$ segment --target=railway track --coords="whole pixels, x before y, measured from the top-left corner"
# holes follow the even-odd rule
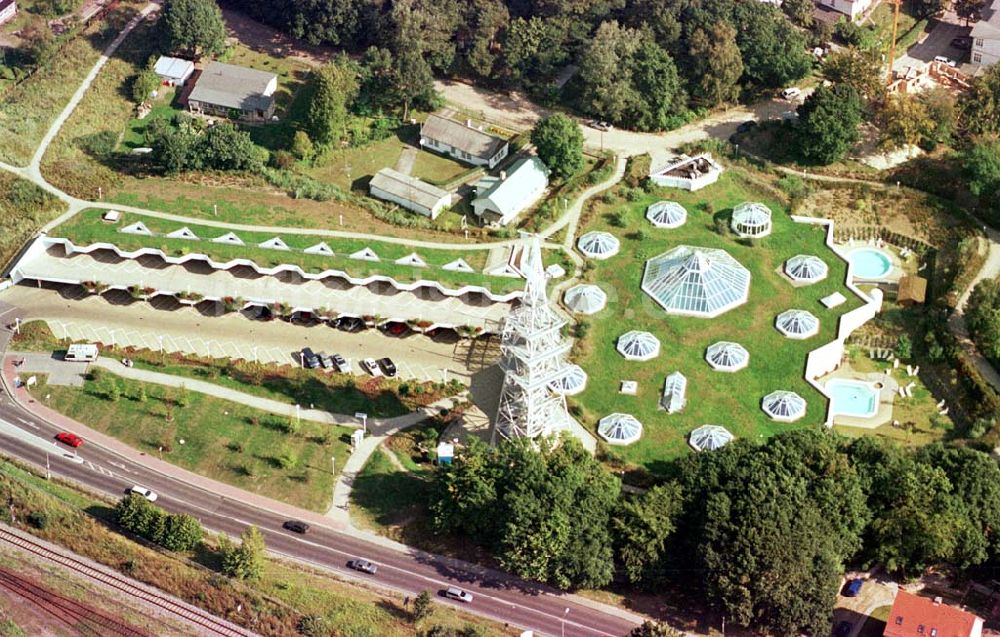
[[[255,633],[238,627],[207,612],[175,601],[167,596],[156,593],[136,585],[124,577],[95,568],[81,561],[52,550],[42,544],[0,528],[0,540],[114,589],[129,596],[181,618],[205,631],[204,634],[225,637],[256,637]],[[107,620],[114,622],[129,632],[114,632],[110,625],[101,625],[102,630],[94,633],[104,635],[111,634],[126,637],[148,637],[148,634],[137,630],[113,619],[102,615]],[[8,587],[8,579],[11,586],[25,586],[26,579],[19,584],[13,580],[22,579],[0,571],[0,586]],[[65,602],[77,603],[49,592],[48,597],[58,597]],[[87,607],[90,614],[101,615]]]

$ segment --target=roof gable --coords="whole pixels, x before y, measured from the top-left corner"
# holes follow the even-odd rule
[[[942,603],[939,598],[933,599],[917,596],[900,589],[895,599],[884,630],[884,637],[968,637],[981,633],[982,620],[970,613]]]
[[[542,161],[534,156],[517,161],[511,168],[506,178],[498,181],[477,197],[477,200],[488,200],[497,211],[505,217],[518,212],[533,199],[535,195],[545,188],[548,184],[548,169]]]
[[[405,200],[410,201],[428,209],[432,209],[442,200],[450,200],[450,193],[418,179],[389,168],[383,168],[377,172],[370,182],[370,188],[375,188]]]
[[[502,139],[446,118],[431,114],[421,128],[420,137],[437,141],[481,159],[489,159],[496,155],[508,142]]]

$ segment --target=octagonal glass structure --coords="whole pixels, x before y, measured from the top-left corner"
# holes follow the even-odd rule
[[[584,390],[587,384],[588,376],[584,370],[578,365],[569,365],[564,371],[563,375],[548,383],[548,387],[554,392],[562,395],[569,396],[578,394]]]
[[[731,228],[738,236],[748,238],[758,238],[770,235],[772,228],[772,214],[770,209],[763,204],[754,202],[745,202],[735,206],[731,221]]]
[[[579,314],[590,315],[602,310],[606,306],[607,300],[607,295],[601,288],[596,285],[590,284],[581,284],[573,287],[566,291],[564,298],[565,305],[574,312]]]
[[[806,310],[790,309],[778,315],[775,324],[776,329],[785,336],[792,339],[806,339],[818,333],[819,327],[819,319]]]
[[[620,336],[617,341],[616,346],[617,351],[625,358],[632,361],[647,361],[652,359],[659,355],[661,345],[659,339],[651,333],[643,331],[632,330]]]
[[[647,261],[641,285],[642,290],[670,314],[709,318],[717,316],[747,301],[751,276],[749,271],[724,250],[681,245]]]
[[[806,411],[806,401],[797,393],[789,391],[775,391],[765,396],[762,400],[761,409],[773,420],[780,422],[793,422],[804,416]]]
[[[586,233],[579,238],[577,244],[579,251],[587,257],[600,260],[609,258],[617,254],[620,248],[620,244],[619,240],[608,232],[596,231],[592,231]]]
[[[797,282],[808,283],[813,283],[825,279],[828,274],[828,265],[817,256],[809,255],[797,255],[785,261],[784,268],[785,272],[788,277]]]
[[[720,449],[732,441],[734,437],[726,428],[718,425],[704,425],[692,431],[689,437],[689,445],[697,451],[712,451]]]
[[[669,201],[662,201],[652,204],[647,208],[646,217],[656,228],[676,228],[682,226],[687,220],[687,210],[677,202]]]
[[[642,434],[642,425],[633,415],[621,413],[613,413],[599,420],[598,427],[598,435],[610,444],[615,445],[627,445],[638,441]]]
[[[748,366],[749,360],[749,353],[742,345],[732,342],[721,341],[712,345],[707,348],[705,358],[709,365],[717,371],[734,372],[742,369]]]

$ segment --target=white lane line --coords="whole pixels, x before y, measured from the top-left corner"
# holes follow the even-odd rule
[[[20,417],[15,417],[15,419],[25,425],[37,430],[41,429],[40,428],[39,426],[31,422]]]

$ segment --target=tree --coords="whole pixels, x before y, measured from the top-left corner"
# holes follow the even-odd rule
[[[132,86],[132,95],[133,101],[137,104],[141,104],[147,101],[155,90],[156,91],[160,84],[159,76],[151,69],[142,69],[133,79]]]
[[[557,113],[541,119],[532,130],[531,141],[535,146],[539,157],[556,177],[565,179],[579,172],[583,165],[583,135],[578,124],[564,114]]]
[[[646,620],[641,625],[632,629],[625,637],[680,637],[684,634],[663,623],[658,623]]]
[[[830,53],[824,60],[821,70],[823,78],[834,84],[846,84],[852,86],[863,99],[871,100],[884,94],[884,79],[879,58],[880,52],[876,50],[866,50],[855,47],[845,47]]]
[[[668,483],[653,488],[635,499],[626,500],[612,520],[619,556],[631,583],[655,584],[663,575],[654,571],[660,570],[667,557],[667,542],[676,529],[675,522],[680,513],[683,502],[680,487],[677,483]]]
[[[224,50],[226,33],[221,11],[214,0],[165,0],[162,22],[169,50],[179,51],[190,57],[217,55]]]
[[[160,509],[141,496],[130,493],[120,500],[116,505],[114,514],[116,523],[128,531],[142,537],[150,539],[151,534],[158,526],[156,518],[163,513]]]
[[[810,0],[786,0],[782,3],[781,8],[791,21],[799,27],[808,28],[812,26],[814,21],[815,4]]]
[[[471,32],[471,43],[465,53],[465,61],[472,70],[481,77],[492,77],[495,72],[495,66],[499,58],[500,35],[509,23],[509,13],[506,6],[499,0],[473,0],[467,4],[463,21]]]
[[[771,4],[753,3],[738,3],[735,8],[734,22],[739,25],[736,38],[744,67],[744,78],[757,87],[768,88],[782,87],[803,77],[811,70],[812,61],[807,51],[804,34],[790,23],[778,7]]]
[[[414,622],[419,622],[429,617],[433,611],[431,595],[428,591],[424,590],[418,594],[414,600],[412,617]]]
[[[225,122],[209,128],[199,141],[197,151],[205,167],[221,170],[242,171],[259,171],[264,165],[264,154],[253,142],[248,132],[239,129],[231,123]],[[181,404],[190,399],[183,390],[178,397]]]
[[[948,5],[948,0],[911,0],[910,4],[911,10],[917,18],[921,19],[931,17],[940,13],[945,10]]]
[[[654,41],[650,38],[648,32],[643,32],[641,42],[632,61],[632,82],[636,99],[626,110],[626,118],[631,121],[636,129],[645,131],[660,130],[675,128],[684,122],[684,116],[687,110],[687,95],[684,89],[676,66],[672,57]]]
[[[508,69],[512,80],[529,85],[546,82],[559,67],[565,63],[568,57],[565,44],[567,30],[563,21],[557,18],[543,18],[536,15],[529,18],[518,18],[511,21],[504,44],[505,65]]]
[[[346,58],[342,57],[325,65],[313,73],[315,89],[312,95],[305,125],[312,140],[322,146],[330,146],[344,137],[349,115],[349,108],[358,92],[357,74],[352,64]]]
[[[1000,65],[992,65],[982,75],[973,79],[969,88],[962,96],[959,103],[960,118],[959,116],[960,128],[967,139],[988,135],[1000,135]]]
[[[265,554],[265,544],[263,536],[258,528],[250,525],[241,536],[241,542],[239,546],[227,542],[222,551],[222,570],[226,575],[240,579],[252,580],[260,577],[263,571]]]
[[[983,205],[994,210],[1000,210],[1000,161],[1000,136],[992,135],[975,139],[971,148],[962,155],[962,162],[964,171],[968,179],[969,189],[972,194],[980,198]]]
[[[953,5],[957,15],[966,20],[966,27],[970,22],[980,20],[982,11],[986,6],[986,0],[955,0]]]
[[[848,85],[841,84],[830,86],[819,86],[798,109],[800,123],[799,130],[799,150],[806,159],[822,164],[829,164],[842,158],[859,139],[858,127],[861,122],[863,110],[860,98],[856,90]]]
[[[616,123],[621,123],[629,106],[639,98],[635,93],[631,83],[632,77],[631,60],[638,47],[638,33],[634,30],[621,27],[617,21],[609,21],[601,24],[591,41],[580,57],[579,77],[584,89],[583,107],[588,112]]]
[[[431,66],[419,52],[413,49],[408,49],[396,54],[396,89],[404,108],[403,118],[408,118],[410,107],[424,108],[432,111],[439,103],[439,97],[433,87],[433,78]]]
[[[203,529],[198,520],[188,514],[170,514],[166,519],[161,545],[169,550],[176,551],[187,551],[192,550],[202,541]]]
[[[721,22],[712,27],[710,34],[701,29],[696,30],[690,38],[688,56],[691,61],[692,75],[696,80],[693,92],[702,101],[711,107],[736,100],[740,92],[738,82],[744,71],[744,67],[740,50],[736,43],[736,31],[727,23]]]
[[[308,161],[313,157],[315,150],[311,140],[306,132],[301,130],[295,132],[292,142],[291,151],[298,159]]]
[[[919,93],[919,98],[926,112],[930,127],[925,133],[923,146],[931,151],[938,144],[946,144],[951,142],[956,124],[957,110],[957,104],[954,95],[947,89],[943,87],[936,87]]]
[[[984,356],[991,360],[1000,360],[1000,285],[993,279],[987,278],[977,284],[973,289],[969,297],[966,314],[969,329],[977,346]],[[1000,179],[1000,170],[996,178]],[[996,163],[1000,161],[993,159]]]
[[[888,150],[921,144],[928,136],[934,127],[923,101],[916,96],[905,93],[895,93],[887,97],[878,115],[880,134],[880,144],[882,148]]]

